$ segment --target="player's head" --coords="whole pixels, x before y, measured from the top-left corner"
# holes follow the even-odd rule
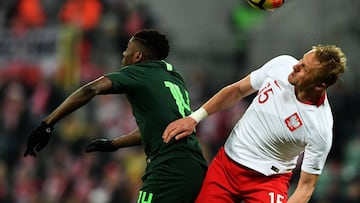
[[[142,45],[143,50],[147,55],[149,59],[158,60],[163,60],[168,56],[169,50],[169,44],[167,39],[165,35],[158,32],[158,31],[150,29],[144,29],[134,34],[133,38],[134,40]]]
[[[346,69],[346,57],[340,48],[334,45],[316,45],[318,46],[313,46],[313,50],[315,51],[315,56],[316,58],[319,62],[321,66],[321,70],[318,73],[318,80],[321,82],[325,83],[327,87],[331,86],[332,85],[337,81],[340,76]]]
[[[304,56],[298,63],[293,66],[293,71],[288,78],[289,82],[297,88],[297,90],[310,91],[317,91],[321,94],[325,89],[334,84],[340,76],[345,70],[346,66],[346,58],[341,49],[333,45],[316,45],[318,46],[313,46],[312,50],[304,54]]]
[[[149,60],[164,60],[168,56],[169,50],[169,44],[167,39],[165,35],[158,32],[158,31],[151,29],[143,29],[134,34],[129,41],[127,49],[123,52],[123,56],[122,65],[136,64],[142,61]]]

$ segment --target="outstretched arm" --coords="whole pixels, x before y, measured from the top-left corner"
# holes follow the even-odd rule
[[[300,180],[299,178],[298,184],[294,192],[290,197],[288,201],[288,203],[307,203],[310,199],[312,195],[315,188],[315,186],[319,177],[319,175],[312,174],[306,173],[308,172],[301,171],[300,176]]]
[[[234,106],[236,104],[243,98],[255,92],[256,90],[252,88],[250,81],[250,75],[249,75],[237,82],[227,86],[222,89],[209,100],[202,106],[206,111],[208,115],[210,115],[220,111],[222,111],[229,108]]]
[[[54,125],[60,120],[69,114],[81,107],[87,103],[94,97],[99,94],[102,94],[110,90],[112,86],[112,84],[111,80],[106,77],[103,76],[83,86],[78,89],[63,101],[50,115],[46,117],[43,121],[49,125],[53,126]]]
[[[237,103],[243,98],[255,92],[256,90],[252,88],[250,81],[250,75],[237,82],[227,86],[222,89],[204,104],[201,108],[194,112],[189,116],[175,121],[169,124],[165,130],[163,134],[163,138],[164,142],[168,143],[174,136],[176,139],[180,139],[191,134],[194,130],[196,125],[203,119],[207,116],[215,113],[229,108],[233,106]]]
[[[25,152],[24,157],[29,156],[36,156],[35,151],[39,151],[43,149],[48,143],[51,135],[54,128],[53,126],[60,120],[72,112],[76,110],[81,107],[87,103],[94,97],[99,94],[102,94],[107,92],[112,88],[112,84],[111,80],[103,76],[83,86],[77,90],[68,97],[48,116],[44,119],[38,127],[34,129],[28,138]]]

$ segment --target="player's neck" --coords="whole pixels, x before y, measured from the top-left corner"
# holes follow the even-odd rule
[[[299,91],[295,90],[296,98],[301,102],[307,104],[316,105],[318,106],[322,104],[325,98],[326,92],[324,91],[320,92],[314,91],[311,92],[307,91]]]

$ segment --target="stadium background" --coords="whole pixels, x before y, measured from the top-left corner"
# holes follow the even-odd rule
[[[157,28],[169,36],[172,49],[168,60],[181,72],[188,83],[193,110],[222,87],[239,79],[271,58],[280,54],[290,54],[298,58],[314,44],[335,44],[341,47],[348,57],[348,70],[340,81],[328,92],[335,118],[334,145],[312,199],[311,203],[360,202],[360,132],[359,106],[360,98],[358,81],[359,75],[360,25],[358,21],[359,1],[338,1],[288,0],[284,6],[274,12],[261,12],[249,7],[243,0],[184,0],[180,1],[164,0],[16,0],[1,0],[0,5],[0,203],[78,203],[135,202],[145,162],[141,147],[122,149],[114,153],[99,153],[85,154],[84,149],[91,139],[102,137],[111,138],[134,129],[135,125],[128,103],[123,96],[104,96],[94,99],[91,103],[57,124],[52,140],[37,158],[23,158],[24,145],[31,130],[72,91],[86,82],[114,69],[119,66],[122,52],[129,37],[140,28]],[[242,114],[250,100],[246,99],[230,110],[209,117],[199,125],[198,133],[209,161],[225,138],[234,123]],[[298,178],[295,172],[293,180],[293,188]]]

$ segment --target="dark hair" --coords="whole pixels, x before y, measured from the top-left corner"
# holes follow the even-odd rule
[[[167,39],[165,35],[155,30],[151,29],[143,29],[134,34],[133,39],[140,43],[140,44],[144,46],[146,54],[149,59],[158,60],[163,60],[168,56],[169,52],[169,44]]]

